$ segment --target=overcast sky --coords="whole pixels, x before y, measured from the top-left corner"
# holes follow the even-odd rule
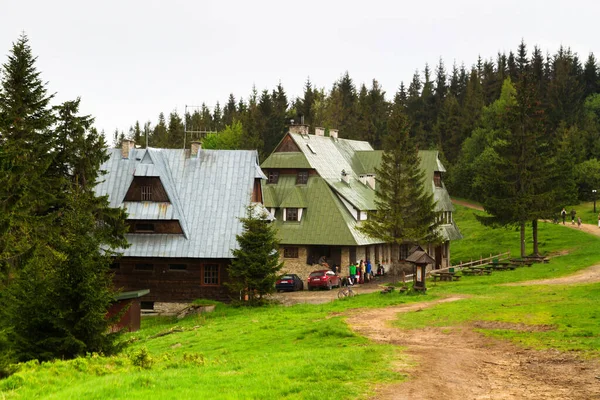
[[[449,71],[454,62],[471,66],[480,54],[484,59],[495,58],[497,52],[515,50],[523,37],[530,50],[536,44],[544,51],[555,52],[561,44],[569,47],[585,61],[590,51],[599,56],[598,35],[599,1],[465,1],[324,1],[200,1],[107,0],[96,2],[68,0],[0,0],[2,15],[0,26],[0,52],[3,64],[13,43],[23,31],[27,34],[43,78],[58,102],[82,97],[82,111],[95,116],[97,129],[105,130],[110,140],[115,129],[126,131],[136,120],[156,122],[159,112],[184,111],[185,105],[225,103],[229,93],[247,98],[254,84],[258,90],[271,90],[281,81],[290,99],[301,95],[307,76],[316,86],[328,88],[347,70],[357,85],[377,78],[391,99],[401,81],[409,82],[416,69],[422,70],[426,62],[434,68],[441,56]]]

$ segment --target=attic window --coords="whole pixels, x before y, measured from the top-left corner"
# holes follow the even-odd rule
[[[152,199],[152,187],[150,186],[141,186],[141,200],[144,201],[151,201]]]
[[[298,171],[297,175],[296,184],[307,184],[308,178],[308,171]]]
[[[312,144],[308,144],[307,142],[307,146],[309,149],[313,154],[317,154],[316,152],[311,145]]]
[[[268,182],[266,183],[272,184],[276,184],[278,183],[279,171],[275,170],[271,170],[268,174]]]

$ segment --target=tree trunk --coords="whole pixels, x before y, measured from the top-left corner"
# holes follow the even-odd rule
[[[532,220],[532,227],[533,247],[533,255],[535,256],[539,256],[538,237],[538,221],[539,220],[536,219]]]
[[[520,246],[521,258],[523,258],[526,256],[525,249],[525,222],[521,222],[520,225],[520,238],[521,242]]]

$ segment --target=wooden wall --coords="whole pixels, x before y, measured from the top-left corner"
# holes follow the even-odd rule
[[[211,299],[226,302],[231,300],[228,289],[224,284],[228,280],[227,268],[230,263],[230,259],[183,259],[161,258],[141,258],[125,257],[118,260],[113,266],[113,282],[116,288],[126,291],[149,289],[150,293],[141,299],[145,302],[189,302],[199,298]],[[204,265],[218,265],[219,281],[216,285],[204,283]],[[170,269],[170,265],[175,266],[180,269]],[[181,269],[183,265],[186,269]]]
[[[167,194],[161,182],[159,177],[134,177],[130,187],[127,192],[124,201],[142,201],[142,186],[150,186],[152,195],[151,201],[156,202],[170,202]]]

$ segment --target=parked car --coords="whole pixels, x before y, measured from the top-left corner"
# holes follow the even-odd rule
[[[341,287],[341,278],[337,274],[330,270],[318,270],[310,273],[308,280],[308,289],[313,290],[317,288],[325,288],[330,290],[334,287]]]
[[[277,291],[290,291],[303,290],[304,285],[302,279],[298,275],[294,274],[286,274],[281,276],[277,279],[275,287]]]

